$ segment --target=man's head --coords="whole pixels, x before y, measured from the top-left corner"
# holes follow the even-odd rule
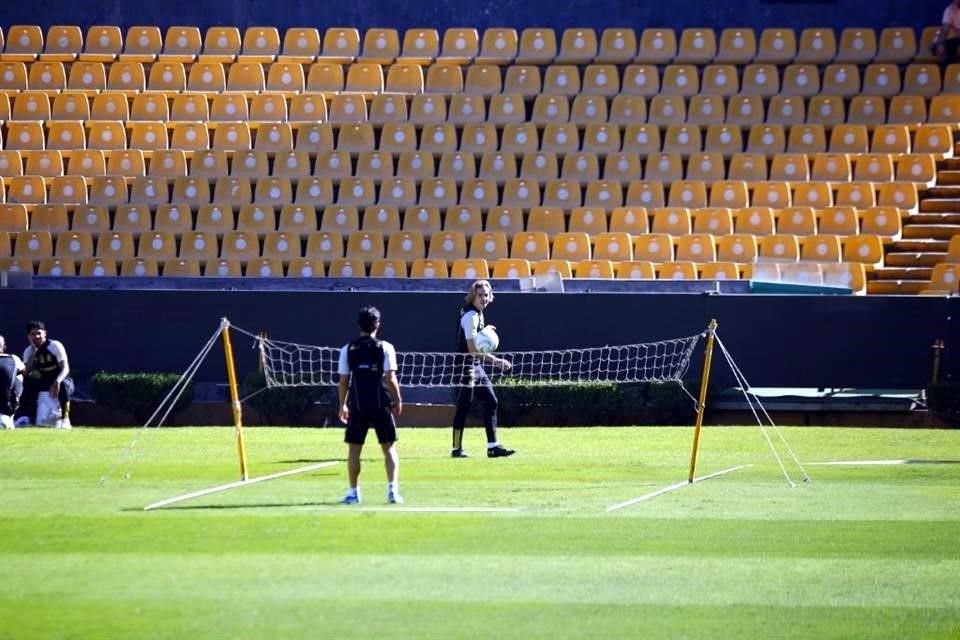
[[[358,317],[358,325],[363,333],[372,334],[380,327],[380,312],[376,307],[367,305],[361,308]]]
[[[494,297],[492,287],[489,281],[481,279],[474,282],[470,287],[467,293],[466,298],[467,303],[472,305],[482,311],[493,301]]]
[[[36,348],[38,348],[46,341],[47,333],[45,325],[42,321],[32,320],[26,324],[27,341]]]

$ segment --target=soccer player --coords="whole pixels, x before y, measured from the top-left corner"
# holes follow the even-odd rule
[[[365,306],[359,311],[358,320],[361,336],[341,348],[338,366],[339,417],[346,424],[345,441],[348,445],[348,469],[349,491],[340,501],[345,504],[357,504],[361,502],[358,484],[361,467],[360,455],[370,426],[375,429],[384,457],[388,483],[387,498],[388,503],[404,503],[398,489],[399,457],[395,444],[397,440],[396,419],[403,411],[399,384],[396,376],[397,362],[394,346],[386,341],[377,339],[381,315],[374,306]]]
[[[24,368],[24,364],[18,356],[6,353],[6,344],[4,336],[0,335],[0,428],[13,429],[15,425],[13,417],[17,409],[22,391],[22,375]]]
[[[66,350],[62,343],[48,338],[45,325],[42,321],[32,320],[26,326],[28,345],[24,352],[25,374],[21,404],[17,412],[18,417],[17,426],[25,426],[31,424],[37,412],[38,397],[41,392],[47,391],[51,400],[56,399],[60,406],[60,416],[53,425],[59,429],[71,429],[71,424],[69,416],[71,398],[74,391],[74,381],[69,377],[70,371]]]
[[[487,442],[487,456],[493,458],[513,455],[516,451],[504,447],[497,441],[497,417],[498,401],[492,383],[482,366],[486,363],[505,371],[511,368],[511,363],[490,353],[480,353],[476,347],[475,340],[478,332],[485,327],[484,310],[495,300],[492,287],[488,280],[476,280],[469,288],[465,298],[466,304],[461,308],[458,325],[456,352],[471,355],[463,358],[463,380],[457,391],[456,409],[453,424],[453,447],[450,457],[457,458],[470,457],[463,449],[462,442],[467,415],[475,402],[481,404]]]

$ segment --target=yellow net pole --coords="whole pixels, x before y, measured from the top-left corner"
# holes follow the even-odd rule
[[[709,324],[707,330],[707,340],[705,348],[705,360],[697,408],[695,429],[691,457],[688,480],[689,484],[694,482],[700,437],[702,428],[702,424],[710,373],[712,358],[712,354],[714,343],[714,336],[717,325],[717,321],[713,318]]]
[[[246,457],[243,434],[241,407],[234,364],[233,352],[230,338],[229,321],[224,317],[221,323],[224,347],[232,410],[236,435],[241,474],[241,480],[248,481],[248,474]]]

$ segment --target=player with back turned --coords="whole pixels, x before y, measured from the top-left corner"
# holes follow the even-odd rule
[[[462,358],[463,379],[457,389],[456,411],[453,421],[453,446],[451,458],[465,458],[469,456],[463,449],[463,434],[468,413],[475,402],[482,406],[487,443],[487,456],[492,458],[514,455],[514,450],[503,447],[497,440],[497,418],[498,400],[491,381],[483,367],[485,363],[506,371],[511,368],[511,363],[490,353],[481,353],[477,348],[475,340],[478,332],[485,327],[484,311],[493,301],[494,297],[491,284],[486,280],[477,280],[469,287],[458,321],[456,352],[470,355]]]
[[[397,434],[395,418],[403,412],[399,384],[396,376],[397,360],[393,345],[376,337],[380,326],[380,313],[375,307],[365,306],[359,311],[358,320],[361,336],[341,348],[338,366],[339,380],[339,418],[346,424],[345,441],[348,445],[348,468],[349,490],[341,501],[344,505],[361,503],[358,484],[361,467],[360,457],[368,430],[373,427],[384,455],[385,466],[388,482],[387,499],[388,503],[403,503],[398,486],[399,458],[396,448]]]

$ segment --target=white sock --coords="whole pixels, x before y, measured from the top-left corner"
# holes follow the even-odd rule
[[[488,449],[496,448],[496,447],[500,446],[498,442],[494,442],[492,443],[488,443],[487,445]]]
[[[358,495],[358,488],[354,487],[350,487],[349,489],[348,487],[348,491],[347,495],[354,496]]]
[[[388,482],[388,492],[396,494],[397,492],[398,494],[398,483],[394,482]]]

